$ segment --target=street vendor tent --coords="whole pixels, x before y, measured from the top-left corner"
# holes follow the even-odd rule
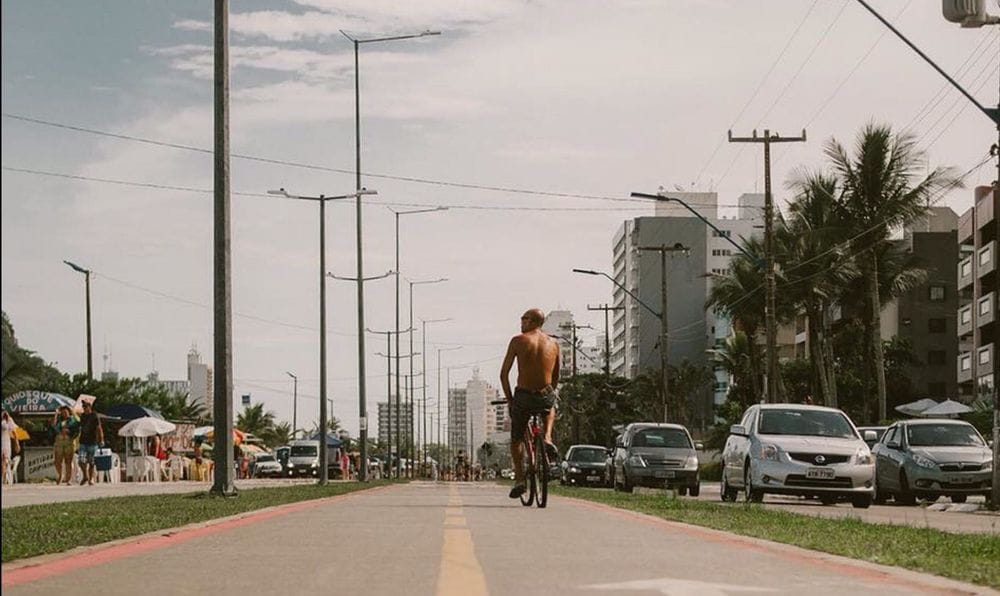
[[[969,413],[973,411],[971,407],[956,401],[948,399],[925,410],[919,415],[922,417],[956,417],[961,414]]]
[[[339,448],[342,444],[339,438],[331,434],[327,434],[327,444],[328,448]],[[319,441],[321,437],[320,433],[316,433],[308,439],[310,440]]]
[[[4,409],[11,413],[18,414],[50,414],[56,412],[60,406],[74,407],[75,400],[61,394],[38,391],[23,391],[11,395],[3,401]]]

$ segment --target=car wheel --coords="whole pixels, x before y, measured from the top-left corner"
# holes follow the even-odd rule
[[[686,486],[682,486],[677,488],[677,492],[679,496],[687,496],[688,492],[688,488]]]
[[[837,497],[828,495],[820,495],[819,500],[823,505],[827,506],[836,504],[838,500]]]
[[[879,487],[876,480],[875,487],[875,491],[873,500],[874,504],[881,505],[885,504],[887,499],[887,495]]]
[[[933,504],[939,499],[941,495],[932,493],[933,494],[928,494],[921,497],[920,496],[920,500],[929,504]]]
[[[865,509],[869,508],[873,502],[873,497],[870,495],[866,495],[862,496],[858,496],[852,497],[851,501],[853,508]]]
[[[749,459],[746,463],[744,470],[744,486],[746,502],[751,503],[761,503],[763,500],[764,492],[753,487],[752,481],[751,465]]]
[[[693,497],[698,497],[700,494],[700,483],[695,483],[697,484],[691,485],[688,489],[688,494]]]
[[[959,504],[964,503],[968,500],[966,495],[954,495],[950,497],[951,502],[954,503]]]
[[[722,472],[720,496],[723,502],[736,502],[738,492],[735,488],[730,487],[726,478],[725,471]]]
[[[622,491],[628,493],[633,493],[633,487],[628,478],[627,473],[624,473],[623,476]]]
[[[899,479],[900,487],[899,492],[895,494],[894,498],[895,502],[901,505],[913,505],[916,503],[916,499],[910,488],[909,482],[905,472],[901,470]]]

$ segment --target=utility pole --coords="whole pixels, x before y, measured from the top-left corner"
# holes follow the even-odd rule
[[[92,337],[91,312],[91,302],[90,281],[92,271],[69,261],[64,260],[63,262],[75,271],[84,274],[85,278],[85,299],[86,321],[86,343],[87,365],[87,376],[88,380],[93,380]]]
[[[688,248],[678,243],[672,246],[663,245],[657,246],[645,246],[639,247],[639,251],[654,251],[660,253],[661,263],[661,310],[659,314],[661,333],[660,341],[661,375],[663,422],[669,422],[669,403],[668,346],[668,309],[667,276],[667,254],[675,252],[687,252]],[[681,423],[685,423],[683,413],[684,409],[678,405],[675,415]]]
[[[610,339],[609,328],[610,324],[609,319],[609,312],[612,311],[623,310],[625,305],[616,307],[605,304],[600,306],[587,306],[588,311],[603,311],[605,319],[605,375],[610,377]]]
[[[286,374],[293,379],[293,415],[292,436],[293,440],[295,439],[297,430],[297,377],[295,374],[286,371]]]
[[[578,329],[593,329],[592,325],[578,325],[574,323],[560,325],[563,328],[571,328],[572,338],[572,376],[574,377],[578,375],[577,356],[578,349],[577,344],[577,335],[576,333]]]
[[[214,7],[214,223],[213,305],[214,365],[213,410],[215,443],[213,453],[215,471],[211,494],[219,496],[235,496],[233,457],[232,359],[231,246],[230,147],[229,126],[229,0],[215,0]]]
[[[752,137],[733,137],[731,129],[728,133],[729,143],[762,143],[764,147],[765,201],[765,247],[766,267],[765,271],[766,301],[765,310],[767,345],[767,378],[766,401],[772,403],[778,401],[777,389],[778,383],[777,334],[775,295],[776,291],[775,273],[773,220],[774,208],[771,187],[770,149],[771,143],[806,142],[806,132],[803,128],[801,137],[780,137],[777,133],[773,134],[766,128],[763,137],[758,137],[755,129]],[[884,402],[880,407],[884,408]]]

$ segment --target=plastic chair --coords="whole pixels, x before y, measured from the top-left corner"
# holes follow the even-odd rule
[[[17,476],[16,472],[21,459],[21,455],[13,456],[13,459],[8,462],[4,483],[9,484],[17,484]]]

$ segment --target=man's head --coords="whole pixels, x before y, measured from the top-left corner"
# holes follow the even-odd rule
[[[92,411],[92,406],[91,402],[85,401],[84,401],[82,405],[84,414],[85,413],[91,413]]]
[[[522,315],[520,320],[521,324],[521,332],[527,332],[540,328],[544,324],[545,318],[544,314],[539,308],[534,308],[527,311]]]

